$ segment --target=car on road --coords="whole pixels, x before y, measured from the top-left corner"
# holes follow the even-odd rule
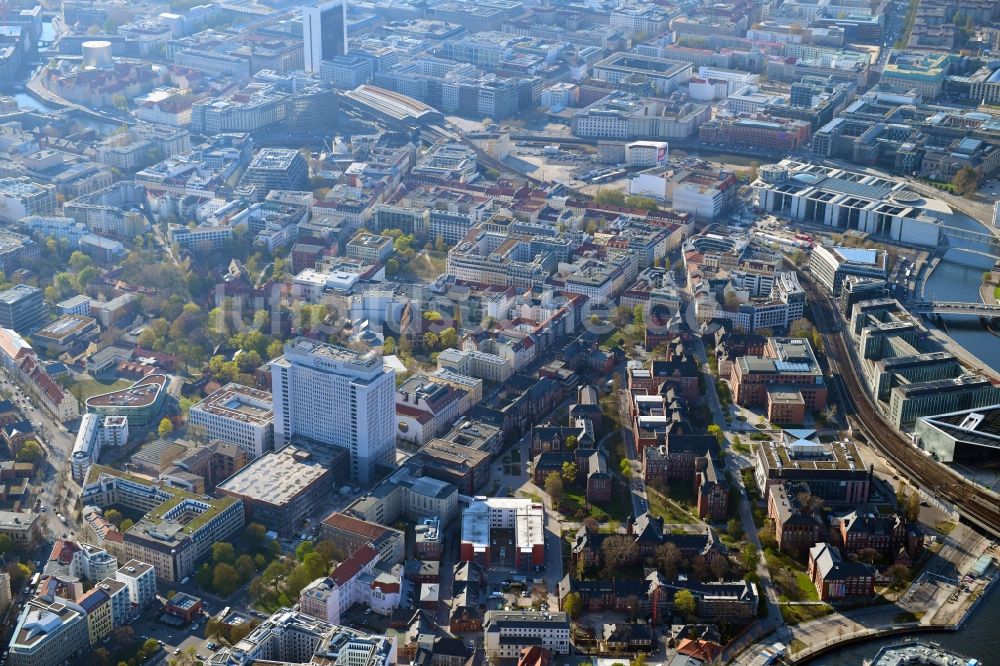
[[[173,656],[174,654],[175,656],[180,654],[180,648],[175,648],[172,652]]]

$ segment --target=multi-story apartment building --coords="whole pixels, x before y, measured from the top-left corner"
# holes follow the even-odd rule
[[[9,289],[0,293],[0,327],[11,329],[20,333],[30,333],[39,327],[46,315],[43,293],[41,289],[23,283],[15,285]]]
[[[385,262],[393,253],[393,239],[387,236],[371,234],[359,234],[349,241],[346,248],[348,257],[356,258],[369,264],[377,264]]]
[[[110,595],[98,587],[94,587],[77,599],[77,603],[86,611],[86,619],[90,644],[95,645],[99,644],[105,637],[109,635],[114,627],[113,616],[113,608]]]
[[[532,611],[488,611],[483,622],[484,640],[484,648],[490,659],[517,659],[524,649],[538,644],[556,654],[570,654],[570,624],[568,615],[564,612]]]
[[[308,616],[303,613],[284,608],[273,614],[244,638],[231,647],[222,648],[213,657],[212,662],[234,666],[247,666],[265,661],[293,664],[304,664],[316,661],[322,663],[345,663],[351,666],[390,666],[397,663],[395,638],[369,634],[350,628],[331,624]]]
[[[271,393],[230,382],[189,409],[189,425],[203,428],[206,436],[212,439],[219,439],[236,445],[245,451],[251,459],[260,456],[274,448],[274,417]]]
[[[81,498],[84,503],[104,508],[115,505],[146,514],[123,534],[124,552],[128,558],[147,563],[154,568],[157,577],[172,581],[181,580],[194,572],[196,561],[210,550],[212,544],[226,539],[244,525],[243,503],[235,498],[212,499],[202,495],[197,496],[144,477],[140,477],[99,465],[93,465],[84,480]]]
[[[55,211],[56,204],[55,200],[56,186],[50,184],[46,185],[40,184],[25,176],[0,178],[0,221],[10,224],[14,224],[31,215],[49,215]]]
[[[521,569],[527,569],[544,564],[546,540],[544,529],[544,509],[542,505],[529,499],[513,498],[494,498],[478,497],[463,511],[462,520],[460,557],[462,561],[476,562],[487,568],[494,566],[510,566]],[[499,543],[493,536],[494,531],[511,535],[510,543]]]
[[[287,443],[293,435],[299,434],[326,445],[347,449],[350,457],[350,478],[363,483],[370,482],[378,465],[393,467],[395,463],[395,392],[394,371],[383,367],[381,356],[370,354],[365,355],[342,348],[303,339],[285,345],[284,355],[271,363],[275,443]]]
[[[42,666],[50,664],[60,664],[77,658],[89,651],[91,645],[88,630],[87,611],[77,603],[60,597],[35,597],[27,602],[18,617],[9,646],[7,662],[13,666]]]
[[[241,183],[256,187],[260,194],[259,198],[263,199],[267,192],[273,189],[292,190],[300,190],[307,189],[309,171],[308,165],[303,157],[297,150],[278,148],[266,148],[260,150],[255,154],[242,178]]]

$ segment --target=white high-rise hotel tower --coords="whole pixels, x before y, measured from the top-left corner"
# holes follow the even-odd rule
[[[301,435],[326,444],[348,449],[350,454],[351,478],[360,483],[370,483],[375,465],[395,466],[395,378],[393,370],[384,368],[381,355],[374,353],[361,354],[344,348],[300,338],[285,345],[283,355],[271,363],[274,410],[274,436],[277,449],[295,435]]]

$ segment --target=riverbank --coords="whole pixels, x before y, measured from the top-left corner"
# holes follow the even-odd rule
[[[943,537],[944,543],[899,601],[893,604],[830,616],[791,627],[792,639],[790,643],[788,661],[796,664],[805,663],[847,644],[895,635],[922,632],[960,631],[965,624],[994,587],[999,573],[996,566],[991,567],[988,578],[975,579],[969,584],[963,583],[963,577],[969,573],[984,554],[996,558],[999,550],[992,543],[966,526],[960,525],[950,534]]]

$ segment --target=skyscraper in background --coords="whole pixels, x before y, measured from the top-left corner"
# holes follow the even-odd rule
[[[374,353],[363,354],[344,348],[300,338],[285,345],[283,356],[271,362],[275,449],[290,441],[293,435],[300,435],[322,443],[348,449],[350,455],[351,479],[366,484],[372,479],[375,465],[395,466],[395,372],[384,368],[381,355]]]
[[[303,8],[304,67],[307,72],[319,73],[321,61],[347,54],[347,37],[346,0],[332,0]]]

